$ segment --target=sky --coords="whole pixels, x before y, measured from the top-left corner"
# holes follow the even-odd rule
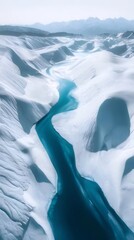
[[[134,19],[134,0],[0,0],[0,24],[26,24],[41,23],[46,24],[51,22],[60,21],[65,21],[77,19],[85,19],[91,17],[97,17],[101,19],[109,18],[122,17],[129,19]]]

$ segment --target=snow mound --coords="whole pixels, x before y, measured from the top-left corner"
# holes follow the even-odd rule
[[[89,51],[94,49],[94,43],[93,42],[89,42],[84,45],[84,49],[85,51]]]
[[[64,51],[61,49],[57,50],[53,53],[53,55],[51,59],[52,62],[55,63],[63,61],[66,59],[66,55]]]
[[[57,39],[46,38],[44,41],[44,38],[34,37],[34,40],[33,37],[29,37],[27,36],[22,38],[24,39],[23,41],[26,47],[26,48],[34,50],[41,49],[47,47],[48,47],[57,43]]]
[[[75,51],[81,48],[86,42],[86,40],[76,40],[73,42],[74,43],[69,46],[71,50]]]
[[[61,62],[67,59],[68,56],[74,56],[72,52],[65,46],[63,46],[59,48],[52,51],[49,51],[41,54],[41,55],[44,59],[46,61],[52,63],[50,64],[54,64],[60,62]]]
[[[37,76],[41,74],[34,68],[33,69],[30,65],[29,66],[27,62],[20,58],[20,56],[19,56],[12,50],[10,50],[10,56],[11,60],[18,68],[20,72],[20,75],[24,77],[31,75],[32,76]]]
[[[91,145],[89,147],[90,151],[95,152],[104,150],[108,150],[116,147],[128,138],[130,134],[130,121],[128,112],[126,104],[124,100],[117,98],[112,98],[104,101],[100,107],[99,111],[98,112],[94,134],[91,141]]]
[[[121,45],[119,46],[115,46],[110,48],[109,51],[110,51],[115,54],[117,55],[121,55],[125,53],[127,50],[127,46],[125,45]]]
[[[64,46],[61,47],[61,48],[64,52],[66,55],[70,56],[74,56],[74,54],[70,51],[68,47]]]

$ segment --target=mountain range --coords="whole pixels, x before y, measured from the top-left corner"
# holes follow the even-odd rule
[[[89,18],[85,20],[74,20],[66,22],[55,22],[45,25],[40,23],[36,23],[30,26],[36,28],[50,32],[65,32],[77,34],[90,35],[96,35],[106,33],[116,34],[122,32],[129,31],[133,31],[134,29],[134,20],[128,20],[124,18],[113,18],[115,19],[110,18],[102,20],[98,18]]]

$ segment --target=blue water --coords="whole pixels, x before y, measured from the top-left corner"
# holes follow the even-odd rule
[[[59,91],[60,97],[58,103],[52,108],[48,114],[37,123],[36,128],[39,137],[48,154],[53,165],[57,172],[58,177],[57,188],[57,192],[52,201],[48,211],[48,218],[51,225],[55,240],[121,240],[134,239],[134,235],[109,205],[100,187],[94,182],[88,180],[81,177],[76,168],[74,151],[72,145],[63,138],[54,128],[51,121],[53,116],[59,113],[74,110],[78,105],[77,101],[71,96],[71,91],[76,87],[74,83],[63,79],[60,83]],[[71,135],[71,128],[70,133]],[[84,165],[84,158],[83,163]]]

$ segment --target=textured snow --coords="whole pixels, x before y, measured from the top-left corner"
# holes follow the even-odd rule
[[[34,43],[32,38],[21,38],[0,36],[0,63],[1,67],[0,72],[0,152],[0,217],[1,221],[0,226],[0,235],[2,240],[35,239],[43,239],[48,238],[52,239],[50,227],[47,220],[47,211],[49,199],[51,199],[53,194],[56,175],[45,151],[38,139],[35,129],[33,126],[38,121],[47,113],[52,105],[57,101],[58,97],[57,84],[51,79],[47,77],[45,73],[41,72],[41,69],[45,70],[44,61],[41,61],[41,55],[38,51],[30,50],[24,46],[31,40],[31,48],[37,48],[37,38]],[[42,179],[38,178],[42,173]],[[32,46],[32,40],[34,44]]]
[[[73,94],[77,99],[79,103],[79,107],[74,111],[58,115],[52,120],[55,127],[63,137],[64,136],[73,145],[76,157],[77,168],[82,175],[94,179],[100,186],[104,192],[110,204],[123,219],[130,228],[134,231],[134,208],[133,204],[134,184],[134,170],[128,171],[127,163],[128,159],[134,156],[133,138],[134,120],[134,110],[133,106],[134,96],[134,76],[133,39],[122,39],[122,34],[116,38],[112,37],[88,39],[74,39],[63,37],[53,37],[45,38],[25,36],[22,37],[0,36],[0,150],[0,236],[2,240],[17,240],[19,239],[30,240],[54,239],[52,233],[47,217],[47,209],[56,190],[56,173],[46,152],[39,140],[35,129],[35,125],[50,109],[57,101],[59,96],[57,88],[58,87],[57,78],[74,80],[78,88]],[[96,118],[100,107],[108,98],[121,98],[126,102],[130,121],[130,134],[123,143],[119,144],[116,148],[112,148],[107,151],[90,152],[88,147],[92,139],[96,124]]]
[[[58,115],[53,118],[53,123],[57,131],[73,145],[76,158],[77,167],[81,175],[95,180],[101,187],[110,204],[130,228],[134,231],[134,207],[133,203],[134,187],[134,171],[131,171],[122,179],[125,166],[127,159],[134,156],[133,134],[134,130],[134,110],[133,106],[134,98],[134,80],[133,82],[134,72],[133,68],[134,64],[134,58],[123,58],[107,51],[100,51],[100,50],[89,55],[83,55],[82,59],[76,58],[74,62],[66,65],[66,75],[76,83],[78,87],[73,93],[74,97],[78,99],[79,105],[77,110]],[[96,151],[90,151],[89,145],[91,144],[96,127],[99,109],[105,100],[117,98],[122,100],[126,103],[130,121],[130,129],[124,122],[121,129],[118,128],[118,120],[117,125],[114,120],[107,133],[105,126],[104,119],[101,120],[104,127],[101,128],[100,134],[105,134],[104,144],[110,147]],[[105,114],[105,122],[107,123],[109,116],[109,112],[113,110],[108,109]],[[60,66],[55,68],[56,73],[58,72],[63,73],[64,69]],[[121,142],[117,140],[121,138],[120,134],[125,134]]]

